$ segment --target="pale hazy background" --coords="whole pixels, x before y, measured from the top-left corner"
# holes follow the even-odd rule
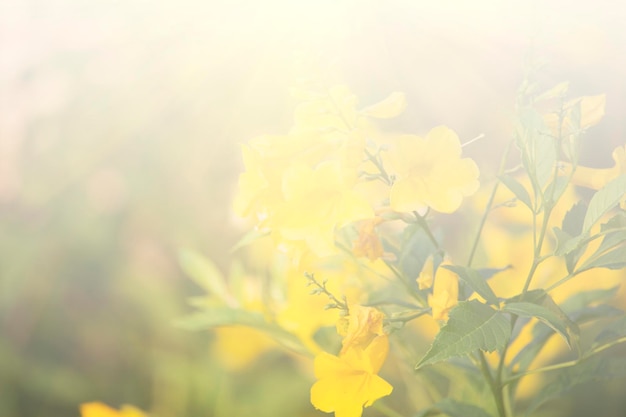
[[[174,257],[179,247],[190,247],[209,255],[221,266],[227,265],[229,248],[241,233],[229,207],[241,163],[237,145],[261,133],[282,133],[289,128],[294,102],[288,88],[311,66],[318,66],[329,83],[346,83],[367,105],[396,90],[407,93],[408,111],[385,127],[419,133],[441,123],[454,128],[466,140],[485,132],[485,139],[466,150],[486,166],[498,155],[509,133],[516,90],[522,79],[525,55],[546,63],[542,75],[546,87],[569,79],[573,96],[607,93],[606,120],[589,131],[583,163],[609,167],[611,149],[626,142],[626,12],[618,1],[332,1],[0,0],[0,416],[76,416],[78,403],[98,399],[112,404],[133,403],[160,416],[211,416],[223,371],[206,354],[206,338],[172,329],[168,322],[185,311],[185,298],[196,290],[179,271]],[[292,409],[280,401],[248,415],[279,415]]]

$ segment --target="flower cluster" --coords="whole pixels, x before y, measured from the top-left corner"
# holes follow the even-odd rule
[[[583,133],[602,118],[604,95],[564,101],[564,85],[539,95],[521,90],[517,123],[507,153],[517,149],[521,163],[510,170],[506,153],[496,176],[480,181],[478,165],[463,155],[463,143],[452,129],[438,125],[423,135],[383,132],[376,120],[397,117],[406,107],[404,95],[396,92],[375,105],[360,107],[356,96],[342,85],[321,93],[309,93],[296,109],[292,128],[284,135],[259,136],[241,147],[245,166],[234,203],[235,212],[252,220],[253,230],[236,247],[245,251],[247,268],[232,268],[230,277],[221,276],[216,268],[182,267],[208,290],[206,298],[195,302],[200,312],[181,324],[189,328],[214,327],[216,331],[215,353],[231,368],[241,369],[268,350],[286,346],[315,378],[309,394],[313,407],[340,417],[357,417],[370,405],[393,415],[383,398],[417,388],[415,369],[458,357],[454,378],[443,372],[432,378],[448,378],[447,389],[429,390],[416,405],[408,398],[401,407],[408,412],[439,413],[454,405],[454,414],[511,416],[509,405],[541,386],[542,366],[567,348],[578,349],[582,335],[579,326],[602,317],[595,308],[615,295],[615,287],[623,277],[626,217],[615,208],[626,201],[625,147],[615,149],[613,168],[593,169],[579,165],[580,143]],[[588,203],[581,201],[576,185],[599,190]],[[585,358],[624,340],[619,337],[580,356]],[[245,349],[238,345],[242,337],[248,337]],[[406,385],[403,390],[393,390],[397,383]],[[578,279],[590,274],[602,279]],[[494,399],[485,402],[485,391]]]

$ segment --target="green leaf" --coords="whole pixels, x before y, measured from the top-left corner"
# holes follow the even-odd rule
[[[555,379],[543,387],[533,398],[526,411],[526,416],[530,416],[533,412],[543,404],[551,399],[560,398],[566,393],[576,386],[582,384],[594,381],[607,380],[626,377],[626,358],[620,357],[592,357],[572,367],[558,371]]]
[[[550,201],[552,205],[553,204],[558,201],[566,189],[569,182],[567,177],[559,176],[550,181],[544,193],[545,199]]]
[[[542,190],[548,181],[553,175],[556,159],[555,139],[550,136],[541,115],[531,106],[520,109],[519,116],[519,121],[515,135],[517,143],[522,153],[522,162],[531,180],[535,194],[543,194]]]
[[[601,225],[601,232],[605,233],[603,237],[600,245],[596,251],[596,253],[603,253],[621,244],[626,241],[626,213],[621,211],[620,211],[605,223]]]
[[[623,311],[615,307],[605,304],[594,306],[588,306],[575,311],[570,313],[570,317],[578,324],[582,324],[617,316],[623,314]]]
[[[527,191],[517,180],[512,177],[508,175],[503,175],[499,177],[499,178],[502,183],[514,194],[517,199],[526,205],[529,209],[533,210],[530,196]]]
[[[467,267],[452,265],[444,265],[443,267],[450,270],[458,275],[461,280],[471,287],[471,289],[485,299],[489,304],[496,305],[498,304],[498,299],[495,295],[483,276],[477,271]]]
[[[550,338],[551,336],[555,335],[554,331],[547,326],[537,323],[532,330],[532,342],[523,347],[513,359],[510,365],[518,365],[520,370],[526,370],[535,359],[539,353],[543,348]],[[525,325],[529,325],[527,322]]]
[[[580,270],[586,270],[594,268],[605,268],[614,270],[618,270],[626,267],[626,245],[622,245],[615,249],[596,257],[595,254],[586,262],[581,266]]]
[[[528,302],[516,302],[512,303],[507,303],[502,310],[522,317],[532,317],[536,318],[551,328],[563,337],[571,350],[573,344],[577,343],[579,331],[577,325],[567,318],[567,316],[559,308],[560,314],[555,312],[553,308],[549,309],[541,305]]]
[[[616,206],[624,197],[626,193],[626,174],[622,174],[608,183],[605,187],[595,193],[590,202],[584,221],[583,228],[583,232],[588,232],[595,223],[610,210]]]
[[[566,233],[570,236],[577,236],[581,234],[583,230],[583,224],[584,220],[587,210],[587,206],[584,201],[579,201],[570,208],[565,215],[562,222],[561,230]]]
[[[494,276],[494,275],[498,273],[509,269],[512,268],[512,265],[507,265],[507,266],[500,268],[482,268],[477,270],[484,279],[487,280]]]
[[[614,287],[609,289],[602,289],[592,290],[575,294],[567,299],[561,304],[561,308],[569,314],[579,324],[592,319],[592,315],[599,312],[590,311],[592,304],[602,302],[614,296],[619,287]],[[525,370],[537,356],[551,336],[555,334],[550,327],[542,325],[535,325],[532,331],[532,343],[525,346],[511,361],[511,365],[518,365],[520,369]],[[527,297],[530,293],[532,299],[540,302],[545,295],[545,290],[534,290],[527,293]],[[519,300],[519,296],[514,298]]]
[[[493,417],[483,409],[475,405],[457,401],[447,398],[433,405],[431,408],[452,417]]]
[[[535,97],[535,101],[539,101],[544,100],[556,98],[564,98],[567,93],[569,86],[569,81],[565,81],[560,83],[546,91],[540,94]]]
[[[561,304],[561,308],[565,311],[572,312],[596,303],[604,302],[614,297],[620,286],[616,286],[606,289],[595,289],[577,293],[569,297]]]
[[[555,235],[556,241],[555,255],[564,257],[568,273],[572,273],[581,256],[584,252],[586,245],[581,244],[583,240],[583,236],[581,235],[575,237],[571,237],[568,233],[558,228],[554,228],[553,231]]]
[[[511,336],[511,328],[509,319],[490,307],[475,300],[460,303],[450,311],[448,322],[441,328],[429,350],[416,366],[416,370],[425,365],[431,364],[454,357],[469,354],[479,349],[485,351],[491,352],[497,349],[502,349]]]
[[[233,253],[244,247],[249,245],[260,238],[270,235],[270,230],[262,230],[254,228],[241,237],[237,243],[230,249],[230,253]]]
[[[233,304],[232,298],[226,285],[225,278],[214,263],[207,258],[194,251],[188,250],[181,250],[179,253],[179,262],[184,272],[195,282],[207,292],[216,296],[228,304]]]
[[[621,316],[621,317],[610,324],[597,336],[593,344],[594,348],[601,345],[606,345],[611,343],[621,338],[626,337],[626,315]]]

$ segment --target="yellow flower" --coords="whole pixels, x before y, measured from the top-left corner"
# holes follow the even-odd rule
[[[314,363],[315,376],[319,380],[311,387],[311,403],[318,409],[325,412],[335,412],[335,417],[361,417],[363,408],[371,405],[379,398],[389,395],[393,388],[389,383],[377,375],[388,353],[388,340],[386,335],[375,337],[365,349],[358,347],[352,347],[339,357],[323,352],[316,356]]]
[[[320,256],[330,255],[335,251],[334,238],[335,227],[345,226],[348,222],[374,217],[374,211],[368,202],[351,188],[357,177],[351,178],[343,172],[340,164],[335,161],[329,161],[318,165],[314,170],[304,165],[294,165],[285,172],[283,180],[283,192],[285,201],[271,221],[270,227],[286,240],[305,241],[311,250]]]
[[[454,131],[444,126],[440,126],[431,130],[424,138],[411,135],[404,135],[399,137],[395,147],[389,151],[388,159],[391,167],[398,176],[391,189],[390,196],[390,205],[393,210],[403,212],[422,211],[429,207],[438,212],[451,213],[457,210],[460,206],[464,197],[473,194],[479,187],[478,177],[480,172],[474,161],[468,158],[461,158],[462,149],[458,137]]]
[[[437,270],[434,281],[433,293],[429,298],[429,304],[432,310],[432,315],[435,320],[447,321],[448,317],[448,314],[451,309],[458,304],[458,295],[459,291],[458,280],[458,276],[453,272],[446,268],[441,267],[444,265],[451,265],[450,261],[444,260]]]
[[[244,217],[254,213],[261,216],[267,216],[271,214],[275,207],[283,201],[282,190],[283,173],[294,163],[313,165],[318,163],[334,151],[337,145],[321,140],[319,136],[304,132],[287,135],[264,135],[251,140],[248,145],[241,145],[242,155],[246,171],[240,174],[237,193],[234,202],[234,209],[237,214]]]
[[[146,417],[146,414],[134,407],[127,405],[123,405],[121,409],[118,411],[100,402],[90,402],[81,404],[80,409],[81,413],[81,417]]]
[[[337,325],[337,331],[343,337],[341,354],[345,353],[349,349],[353,347],[365,348],[375,337],[383,335],[383,322],[384,314],[375,308],[357,305],[349,306],[349,315],[340,319]]]
[[[229,370],[236,371],[242,370],[252,364],[258,357],[267,352],[278,347],[278,345],[269,335],[262,331],[252,327],[237,325],[232,326],[221,326],[214,329],[216,338],[212,347],[213,351],[219,358],[221,364]]]

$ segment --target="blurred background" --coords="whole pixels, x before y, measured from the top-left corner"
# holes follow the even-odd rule
[[[545,88],[569,79],[572,96],[607,93],[606,119],[588,133],[584,165],[611,167],[611,150],[626,141],[626,36],[624,11],[608,2],[559,1],[319,1],[81,0],[1,0],[0,5],[0,416],[77,416],[80,402],[99,400],[116,407],[128,402],[161,417],[317,415],[308,402],[309,379],[294,379],[281,397],[266,395],[283,373],[292,374],[289,363],[274,367],[274,356],[250,369],[244,378],[227,370],[210,352],[211,335],[185,332],[172,326],[172,321],[187,312],[186,298],[200,291],[179,269],[176,258],[181,247],[200,251],[226,270],[230,262],[229,250],[245,230],[231,212],[231,202],[241,164],[238,145],[261,133],[284,133],[290,126],[294,102],[288,90],[301,77],[317,70],[329,84],[346,83],[367,106],[398,90],[407,93],[408,111],[385,127],[421,133],[438,124],[448,124],[466,141],[484,132],[486,139],[466,150],[489,172],[509,135],[516,90],[524,75],[525,56],[544,62]],[[599,389],[609,405],[619,393]]]

